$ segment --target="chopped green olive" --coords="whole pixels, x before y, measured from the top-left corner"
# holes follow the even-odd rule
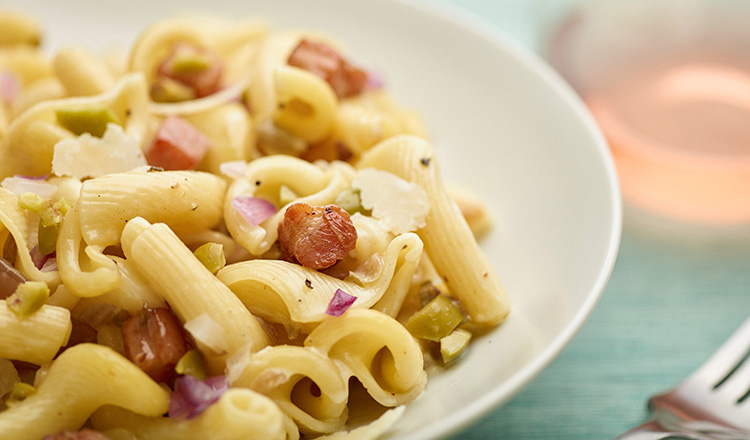
[[[63,198],[60,198],[58,201],[53,204],[53,208],[57,210],[60,214],[65,215],[66,215],[72,205],[70,202]]]
[[[61,199],[53,204],[51,200],[45,199],[34,193],[28,192],[21,194],[18,199],[18,203],[20,207],[29,211],[39,214],[41,218],[41,223],[46,227],[55,226],[62,222],[64,215],[70,207],[69,203],[63,199]]]
[[[440,351],[443,362],[448,363],[457,358],[467,347],[473,335],[469,331],[459,328],[457,328],[451,333],[440,340]]]
[[[41,255],[48,255],[55,252],[59,228],[59,222],[50,226],[45,226],[44,222],[40,222],[38,229],[38,249]]]
[[[175,366],[175,373],[182,375],[190,375],[198,379],[203,380],[208,377],[207,369],[201,355],[195,350],[193,349],[186,352],[179,360]]]
[[[32,192],[24,192],[19,195],[18,200],[18,204],[21,208],[29,211],[39,213],[43,208],[48,200],[43,198],[37,194]]]
[[[209,68],[211,64],[211,59],[207,56],[189,47],[182,46],[177,50],[172,60],[171,67],[172,72],[179,75],[184,74],[189,74],[198,73]]]
[[[446,295],[440,294],[409,318],[405,325],[411,334],[415,337],[434,341],[439,341],[450,334],[464,320],[464,316],[459,307],[454,304]]]
[[[196,98],[195,90],[179,82],[169,78],[162,78],[156,83],[154,85],[151,90],[151,97],[155,102],[170,103],[188,101]]]
[[[109,123],[113,123],[121,125],[117,117],[109,107],[98,105],[94,105],[86,107],[71,109],[60,109],[56,111],[57,120],[60,125],[77,135],[88,133],[99,138],[103,136]]]
[[[364,208],[361,204],[360,191],[353,188],[348,188],[340,193],[335,199],[334,203],[346,211],[351,215],[358,212],[364,215],[371,215],[370,211]]]
[[[12,391],[8,395],[6,402],[7,406],[10,407],[22,401],[28,397],[36,393],[37,389],[30,385],[23,382],[18,382],[14,384]]]
[[[203,265],[213,274],[217,273],[220,269],[224,267],[226,263],[226,259],[223,252],[223,245],[216,243],[209,242],[202,245],[195,250],[194,254]]]
[[[28,281],[19,284],[15,291],[11,296],[7,298],[6,304],[9,309],[18,316],[22,318],[30,316],[42,307],[46,303],[49,298],[49,289],[46,283],[37,281]]]
[[[111,348],[121,354],[126,355],[124,347],[124,340],[122,332],[120,328],[114,324],[104,324],[97,329],[97,343]]]

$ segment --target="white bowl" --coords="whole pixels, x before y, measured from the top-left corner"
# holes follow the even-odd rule
[[[279,1],[246,0],[176,1],[130,0],[122,2],[15,0],[16,6],[39,17],[48,32],[47,46],[54,48],[63,43],[80,43],[96,48],[130,44],[147,24],[176,12],[210,9],[212,13],[234,16],[257,16],[267,18],[276,27],[305,27],[323,31],[341,40],[351,59],[384,73],[388,88],[399,103],[417,110],[423,115],[441,162],[444,178],[472,190],[489,202],[495,219],[494,231],[481,242],[503,281],[514,305],[507,323],[475,341],[469,352],[452,368],[431,378],[424,394],[410,406],[392,434],[392,439],[426,439],[448,435],[512,397],[554,359],[574,336],[594,308],[608,281],[617,253],[621,230],[621,202],[615,172],[607,146],[593,121],[574,93],[551,69],[530,52],[516,46],[489,25],[445,5],[423,2],[349,0]]]

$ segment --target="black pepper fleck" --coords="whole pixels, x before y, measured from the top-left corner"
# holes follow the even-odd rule
[[[261,185],[261,181],[260,180],[256,180],[255,183],[256,186],[260,186]]]
[[[305,286],[310,289],[314,289],[313,288],[311,280],[307,279],[305,281]]]
[[[419,160],[423,166],[429,166],[431,159],[432,158],[426,157]]]

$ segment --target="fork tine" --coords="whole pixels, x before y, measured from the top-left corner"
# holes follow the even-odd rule
[[[720,384],[746,356],[750,347],[750,318],[747,318],[742,324],[720,347],[710,358],[685,380],[685,382],[692,382],[696,380],[708,382],[711,386],[716,386]],[[746,374],[747,364],[743,369],[742,378]],[[743,363],[750,364],[750,359]]]
[[[720,382],[714,391],[725,396],[726,399],[731,399],[732,402],[739,402],[741,398],[744,401],[747,397],[748,390],[750,389],[750,359],[746,358],[744,362],[731,372],[731,375],[724,380]]]

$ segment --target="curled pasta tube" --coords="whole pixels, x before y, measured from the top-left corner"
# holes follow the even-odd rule
[[[27,317],[20,318],[8,309],[5,300],[0,300],[0,328],[2,328],[2,335],[0,339],[0,358],[16,360],[42,365],[51,361],[60,349],[68,340],[71,330],[70,312],[66,309],[61,307],[45,305],[35,313]]]
[[[120,121],[126,134],[139,140],[142,144],[145,140],[149,116],[147,112],[147,91],[144,77],[139,74],[128,74],[121,79],[107,92],[92,96],[55,99],[39,103],[26,110],[12,121],[3,142],[0,146],[0,178],[15,174],[32,175],[44,175],[50,173],[55,144],[63,139],[73,137],[72,133],[60,126],[57,121],[56,111],[62,109],[76,109],[89,107],[93,105],[104,105],[111,109]]]
[[[84,243],[84,252],[88,259],[89,270],[84,270],[81,266],[81,260],[80,251],[83,239],[81,234],[80,209],[80,199],[75,202],[65,216],[59,231],[56,246],[57,262],[60,276],[69,290],[76,295],[83,297],[90,297],[97,296],[119,287],[122,281],[119,269],[114,261],[102,253],[104,246],[89,246]]]
[[[0,234],[5,230],[12,236],[18,250],[16,265],[26,278],[31,280],[46,282],[52,291],[60,284],[60,274],[56,271],[43,272],[36,268],[30,254],[29,243],[29,237],[30,233],[25,210],[18,205],[18,195],[0,187]]]
[[[247,161],[250,157],[251,151],[255,143],[255,134],[252,122],[246,109],[239,103],[232,102],[208,111],[188,116],[184,118],[210,139],[211,147],[203,158],[198,169],[207,171],[217,175],[221,174],[220,165],[224,162],[240,160]]]
[[[267,395],[277,403],[283,412],[293,419],[304,433],[313,433],[317,434],[334,432],[343,426],[347,418],[348,384],[336,366],[328,357],[308,348],[281,345],[281,346],[268,347],[248,357],[240,376],[233,381],[232,386],[246,387]]]
[[[135,435],[138,440],[201,440],[205,439],[220,440],[283,440],[287,437],[283,424],[283,415],[280,409],[268,398],[252,390],[240,388],[232,388],[224,393],[217,402],[209,407],[197,417],[189,420],[175,420],[163,417],[147,417],[112,406],[103,407],[92,415],[93,426],[99,431],[106,431],[118,428],[123,428]]]
[[[383,254],[383,267],[378,277],[371,281],[362,284],[352,277],[342,280],[303,266],[279,260],[252,260],[228,265],[217,273],[218,279],[230,288],[251,312],[271,322],[283,324],[292,337],[299,331],[307,332],[320,322],[328,317],[325,311],[338,288],[357,298],[351,307],[356,308],[367,308],[376,303],[389,288],[408,290],[411,278],[415,271],[422,253],[422,242],[415,233],[406,233],[398,236],[391,241]],[[398,296],[402,293],[393,293]]]
[[[276,95],[277,107],[272,117],[275,124],[310,143],[317,143],[328,137],[331,133],[338,104],[337,98],[331,86],[318,76],[303,69],[289,66],[281,66],[275,71],[274,84]]]
[[[128,222],[123,231],[121,243],[126,257],[151,285],[167,302],[183,323],[204,316],[219,328],[210,335],[214,341],[219,340],[217,344],[211,345],[193,333],[198,347],[204,355],[210,371],[216,374],[222,374],[228,357],[247,347],[254,352],[269,344],[268,337],[258,321],[242,304],[238,298],[207,269],[179,239],[165,223],[151,224],[143,218],[137,217]]]
[[[222,203],[227,184],[222,178],[209,173],[192,171],[160,171],[158,172],[135,172],[111,174],[88,180],[83,183],[79,199],[80,229],[86,244],[103,247],[118,244],[123,228],[131,218],[139,216],[151,222],[163,222],[179,234],[188,234],[210,229],[221,221],[222,213]]]
[[[147,78],[150,88],[154,81],[154,74],[176,43],[186,43],[215,52],[224,65],[221,90],[205,97],[178,103],[150,103],[150,108],[153,113],[165,115],[172,114],[188,115],[206,111],[239,97],[248,86],[251,78],[248,66],[252,65],[259,44],[268,32],[267,24],[253,20],[235,20],[210,19],[203,16],[183,16],[158,21],[143,32],[133,46],[129,58],[128,67],[130,71],[142,72]]]
[[[248,196],[261,197],[278,204],[280,188],[284,184],[300,197],[293,201],[305,203],[315,206],[332,203],[340,192],[349,186],[349,179],[341,169],[334,167],[325,169],[296,157],[277,155],[259,158],[249,163],[244,178],[235,180],[228,189],[224,204],[224,216],[227,228],[236,241],[252,254],[257,256],[267,252],[278,238],[278,226],[283,218],[285,209],[291,202],[281,207],[275,215],[258,225],[249,224],[232,205],[232,201],[239,196]]]
[[[419,117],[416,113],[399,108],[392,100],[388,94],[381,90],[366,90],[362,93],[341,102],[335,117],[334,137],[340,140],[355,154],[360,154],[381,141],[399,134],[411,134],[422,137],[427,135]]]
[[[83,343],[67,349],[52,363],[37,392],[14,406],[0,413],[0,431],[4,438],[19,440],[37,440],[48,434],[52,434],[64,430],[78,430],[96,409],[104,405],[116,405],[147,416],[160,416],[168,410],[169,394],[136,366],[110,348],[94,344]]]
[[[304,343],[305,347],[314,347],[334,360],[344,374],[357,377],[373,398],[382,405],[390,407],[401,405],[414,400],[423,390],[426,383],[422,352],[417,342],[398,321],[380,312],[370,309],[349,309],[344,315],[325,320],[309,334]]]
[[[82,47],[70,47],[58,51],[53,60],[53,68],[56,75],[65,88],[69,96],[89,96],[104,93],[114,85],[115,80],[105,63],[88,50]]]
[[[510,309],[510,303],[504,288],[490,263],[477,244],[470,228],[440,180],[436,159],[428,142],[415,136],[401,135],[382,142],[363,154],[356,166],[361,169],[371,167],[391,172],[397,176],[421,186],[427,194],[430,204],[430,211],[426,219],[426,224],[418,233],[424,242],[427,253],[452,294],[459,298],[475,324],[482,325],[496,325],[504,320]]]

